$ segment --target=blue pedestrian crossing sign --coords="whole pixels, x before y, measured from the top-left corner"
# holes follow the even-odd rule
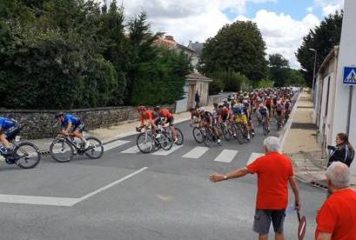
[[[355,84],[356,86],[356,67],[344,67],[343,83],[346,84],[353,84],[351,85]]]

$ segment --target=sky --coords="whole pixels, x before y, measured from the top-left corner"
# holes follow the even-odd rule
[[[255,22],[260,30],[263,38],[266,43],[266,54],[272,54],[279,53],[289,61],[291,67],[298,69],[300,66],[295,56],[295,52],[302,43],[303,36],[307,35],[311,29],[318,25],[327,16],[343,8],[344,0],[117,0],[118,5],[123,5],[125,10],[126,18],[131,19],[142,11],[146,11],[152,32],[164,32],[168,35],[172,35],[179,44],[188,45],[189,41],[197,42],[205,42],[209,37],[213,37],[217,34],[218,30],[226,24],[232,23],[238,20],[249,20]]]

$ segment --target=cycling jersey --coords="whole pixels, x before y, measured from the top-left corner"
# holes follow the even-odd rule
[[[168,119],[169,118],[173,117],[172,113],[167,109],[165,107],[163,110],[162,108],[159,112],[159,115],[160,117],[164,117]]]
[[[265,107],[260,107],[258,110],[261,115],[262,116],[266,117],[268,112],[268,111],[267,107],[263,106]]]
[[[174,119],[173,115],[169,110],[165,108],[166,109],[161,109],[159,112],[159,117],[157,118],[162,118],[160,117],[166,118],[166,122],[168,122],[170,126],[172,126],[174,121]]]
[[[202,120],[207,121],[205,122],[211,123],[213,116],[213,114],[207,111],[205,111],[205,112],[201,114],[201,116]]]
[[[233,113],[239,115],[243,114],[244,112],[244,108],[241,106],[234,106],[233,109]]]
[[[3,117],[0,117],[0,130],[6,130],[17,125],[17,122],[15,120]]]
[[[141,120],[141,125],[144,125],[144,121],[147,120],[148,120],[152,121],[154,116],[155,115],[153,111],[149,110],[144,111],[142,114],[141,112],[140,122]]]
[[[272,100],[271,99],[267,99],[266,101],[266,105],[265,103],[266,107],[270,108],[272,104]]]
[[[63,128],[67,127],[70,122],[73,126],[77,126],[81,124],[81,122],[79,118],[73,115],[69,114],[65,114],[64,119],[62,123],[62,128]]]

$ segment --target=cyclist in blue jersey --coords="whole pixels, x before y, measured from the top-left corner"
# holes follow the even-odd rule
[[[258,109],[258,113],[260,114],[262,120],[266,121],[267,125],[267,128],[269,132],[270,130],[269,125],[269,121],[270,121],[268,108],[262,103],[261,102]]]
[[[13,140],[20,131],[20,126],[17,122],[16,120],[8,118],[2,117],[0,117],[0,143],[1,143],[5,146],[6,150],[3,154],[6,155],[11,155],[12,153],[12,146],[10,142],[11,141]]]
[[[84,137],[82,133],[85,127],[84,123],[81,122],[80,118],[75,116],[71,114],[65,114],[62,112],[60,112],[55,115],[55,119],[60,121],[61,123],[61,131],[60,133],[64,135],[73,135],[73,136],[81,139],[81,141],[85,143],[85,148],[89,148],[89,144]]]

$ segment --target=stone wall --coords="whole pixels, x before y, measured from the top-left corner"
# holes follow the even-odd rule
[[[59,123],[54,121],[54,114],[58,112],[58,110],[20,110],[0,109],[0,116],[9,117],[18,121],[23,127],[21,132],[21,136],[26,139],[51,138],[56,136],[59,131],[60,126]],[[135,107],[122,106],[124,107],[111,107],[87,109],[60,110],[66,113],[71,113],[80,117],[85,124],[86,130],[90,130],[103,127],[108,127],[116,125],[129,120],[138,120],[138,114]],[[163,106],[168,108],[172,111],[174,111],[175,105]]]

